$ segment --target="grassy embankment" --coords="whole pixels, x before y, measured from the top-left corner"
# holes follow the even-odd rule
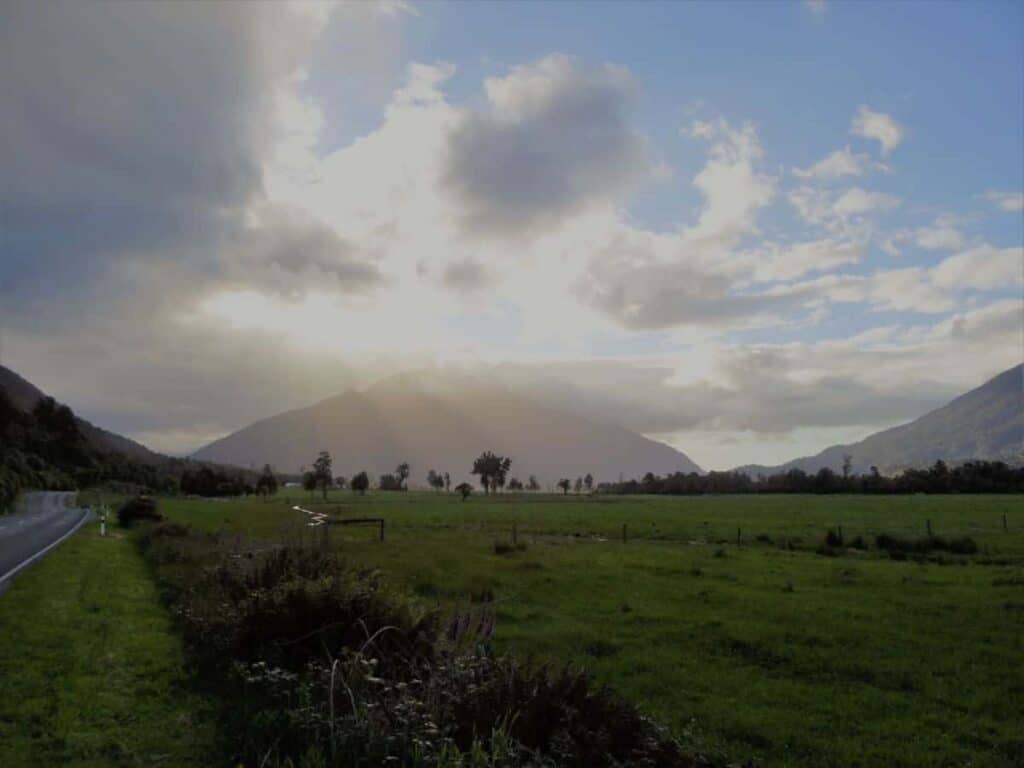
[[[362,499],[346,493],[333,495],[329,507],[345,516],[384,516],[387,540],[381,545],[375,529],[335,528],[330,542],[358,563],[378,566],[427,604],[493,599],[497,613],[496,644],[526,654],[579,661],[675,730],[684,741],[744,759],[754,754],[772,765],[1011,766],[1024,762],[1024,529],[1020,497],[990,496],[896,497],[629,497],[475,496],[465,503],[444,494],[371,494]],[[270,502],[166,500],[162,510],[173,518],[207,529],[231,529],[267,537],[302,530],[303,516],[288,505],[315,506],[305,493]],[[980,550],[970,557],[937,552],[917,560],[895,560],[873,546],[876,533],[923,537],[928,519],[936,536],[971,536]],[[860,535],[873,544],[865,551],[841,549],[838,558],[815,553],[827,529],[840,525],[847,543]],[[497,556],[494,541],[510,539],[512,522],[527,549]],[[628,523],[629,543],[621,543],[622,523]]]
[[[146,566],[134,543],[117,531],[100,539],[96,523],[91,523],[17,577],[0,598],[0,764],[6,768],[26,766],[214,766],[210,703],[194,692],[182,666],[181,644]]]

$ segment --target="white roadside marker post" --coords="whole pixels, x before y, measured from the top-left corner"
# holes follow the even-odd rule
[[[101,537],[105,537],[106,508],[102,506],[100,514],[100,533]]]

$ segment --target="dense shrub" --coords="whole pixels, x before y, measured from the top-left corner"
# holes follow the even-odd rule
[[[162,521],[162,515],[158,512],[156,501],[150,496],[138,496],[123,504],[117,511],[118,522],[123,527],[131,527],[140,521]]]
[[[300,547],[258,546],[165,523],[144,533],[139,541],[181,620],[188,658],[225,701],[223,731],[235,737],[233,760],[246,764],[348,766],[406,765],[459,767],[464,766],[689,766],[697,764],[666,733],[632,707],[579,671],[524,665],[511,656],[495,657],[488,651],[495,615],[488,611],[458,611],[450,621],[441,621],[438,611],[415,611],[404,598],[389,591],[376,572],[350,569],[337,555]]]
[[[904,559],[909,555],[925,555],[935,551],[943,551],[955,554],[974,554],[979,550],[976,543],[969,535],[948,540],[942,537],[933,535],[920,538],[903,538],[887,534],[879,534],[876,538],[876,546],[880,549],[887,551],[893,559]]]
[[[825,543],[828,547],[835,548],[840,548],[844,546],[844,541],[842,533],[829,529],[826,534]]]

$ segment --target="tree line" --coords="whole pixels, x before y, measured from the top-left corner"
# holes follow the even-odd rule
[[[710,472],[705,475],[679,472],[664,476],[648,473],[641,478],[598,485],[598,492],[616,494],[655,494],[678,495],[769,493],[854,494],[969,493],[1024,493],[1024,467],[1013,467],[1001,461],[968,461],[953,467],[940,460],[928,468],[908,469],[894,476],[883,476],[875,466],[864,475],[849,472],[849,461],[844,463],[845,472],[839,473],[825,467],[812,474],[795,468],[784,473],[753,478],[742,472]]]

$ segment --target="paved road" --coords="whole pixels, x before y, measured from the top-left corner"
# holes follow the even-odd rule
[[[64,492],[35,492],[24,495],[16,513],[0,517],[0,586],[30,561],[74,531],[90,515],[86,509],[65,507],[65,497],[72,494]]]

